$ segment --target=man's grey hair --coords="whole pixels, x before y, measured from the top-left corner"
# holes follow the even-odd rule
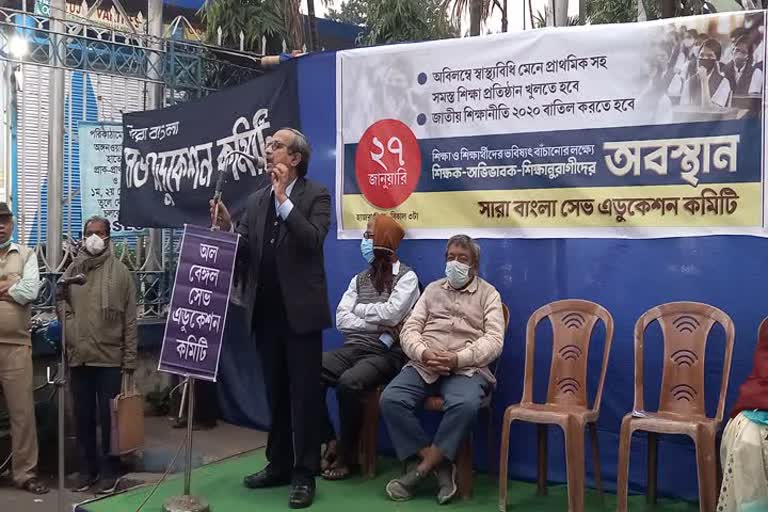
[[[290,128],[281,128],[284,130],[291,132],[294,136],[292,141],[288,147],[288,151],[292,153],[299,153],[302,158],[297,168],[297,172],[300,177],[302,177],[306,175],[308,171],[308,166],[311,155],[311,148],[305,135],[296,129]]]
[[[88,227],[88,225],[95,222],[100,223],[105,227],[106,232],[108,236],[111,236],[111,224],[109,220],[101,216],[95,215],[86,220],[84,224],[83,231],[83,236]]]
[[[469,235],[459,234],[460,235],[455,235],[449,239],[446,245],[446,255],[451,246],[457,246],[469,249],[473,256],[474,267],[479,268],[481,252],[480,247]]]

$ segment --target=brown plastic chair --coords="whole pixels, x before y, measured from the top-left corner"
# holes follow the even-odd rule
[[[604,382],[614,330],[613,318],[604,307],[589,301],[572,299],[553,302],[542,307],[533,313],[527,324],[524,391],[521,403],[507,407],[504,414],[500,460],[500,485],[498,509],[503,512],[507,506],[509,440],[511,424],[514,420],[538,423],[538,495],[546,495],[547,467],[547,424],[556,424],[564,431],[566,442],[566,454],[569,512],[579,512],[583,511],[584,489],[584,427],[589,425],[592,444],[594,468],[598,491],[602,497],[602,483],[596,425],[598,419]],[[547,397],[545,404],[533,403],[534,362],[536,326],[545,318],[549,318],[553,331],[553,346]],[[591,337],[594,327],[598,320],[602,320],[606,329],[604,350],[600,378],[593,406],[589,408],[587,392],[587,362]]]
[[[691,302],[675,302],[658,306],[644,313],[635,324],[635,374],[634,411],[623,418],[621,427],[617,485],[618,501],[617,510],[623,512],[627,510],[630,446],[632,434],[639,430],[648,432],[648,476],[647,495],[650,502],[655,501],[657,471],[657,446],[658,434],[681,434],[690,436],[695,443],[699,490],[699,504],[701,512],[714,512],[716,505],[718,488],[715,449],[715,437],[723,417],[732,357],[735,329],[731,318],[721,310],[706,304]],[[663,371],[658,412],[648,412],[644,410],[643,376],[644,336],[647,327],[655,321],[659,321],[664,341]],[[723,369],[718,406],[715,418],[707,418],[705,408],[704,361],[709,332],[716,322],[723,326],[726,336]]]
[[[373,478],[376,473],[376,459],[378,442],[379,402],[383,386],[369,392],[365,400],[364,420],[360,437],[360,453],[359,458],[361,462],[363,475],[368,478]],[[473,454],[471,438],[471,433],[462,445],[456,460],[458,493],[460,497],[465,498],[471,497],[473,490]],[[488,426],[489,464],[494,455],[493,444],[493,426],[491,405],[493,396],[492,388],[481,404],[481,410],[485,410],[488,415]],[[424,403],[424,410],[435,412],[442,412],[444,404],[442,396],[433,396],[426,399]],[[509,324],[510,312],[506,305],[502,304],[505,326],[505,334]],[[498,362],[498,358],[494,365],[494,375]]]

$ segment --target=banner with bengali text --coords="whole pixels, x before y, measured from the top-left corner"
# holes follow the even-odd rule
[[[255,162],[265,156],[265,142],[276,131],[283,127],[299,128],[295,62],[289,61],[274,70],[241,85],[213,93],[201,100],[178,104],[164,109],[126,113],[123,117],[123,139],[120,222],[123,226],[165,228],[182,226],[187,223],[201,225],[210,224],[209,201],[213,195],[219,173],[224,173],[223,199],[235,219],[245,211],[247,199],[252,193],[268,184],[267,175]]]
[[[124,226],[118,221],[120,202],[120,180],[122,153],[123,129],[121,123],[95,122],[81,121],[78,126],[78,139],[80,170],[82,217],[87,219],[95,215],[102,216],[111,222],[111,237],[146,234],[144,229]]]
[[[628,24],[545,29],[492,36],[350,50],[337,53],[337,217],[339,238],[359,238],[373,213],[390,213],[405,226],[409,238],[444,238],[462,231],[474,237],[618,237],[641,238],[735,234],[765,236],[764,113],[765,12],[732,13]]]
[[[231,293],[236,255],[239,242],[239,235],[191,225],[185,225],[177,268],[158,369],[167,372],[216,382],[220,356]]]

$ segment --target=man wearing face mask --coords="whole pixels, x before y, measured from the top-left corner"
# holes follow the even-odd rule
[[[401,501],[411,499],[418,484],[434,471],[438,484],[437,500],[441,505],[450,501],[457,492],[455,461],[461,443],[471,428],[483,399],[496,380],[488,367],[502,353],[504,333],[503,309],[500,295],[494,287],[477,275],[480,256],[479,246],[467,235],[456,235],[449,240],[446,250],[446,278],[430,283],[401,330],[401,345],[409,361],[383,392],[380,407],[398,457],[412,463],[405,474],[389,482],[385,490],[392,500]],[[427,397],[436,394],[442,396],[445,402],[443,416],[435,436],[430,442],[419,421],[416,410]]]
[[[11,242],[14,228],[13,216],[6,203],[0,203],[0,380],[10,419],[13,482],[16,486],[35,494],[45,494],[49,489],[37,479],[35,472],[38,461],[38,449],[33,390],[33,368],[30,329],[31,304],[38,296],[40,282],[37,257],[31,249]]]
[[[67,334],[67,352],[77,436],[82,458],[78,481],[73,485],[73,491],[84,492],[95,486],[98,494],[107,494],[114,491],[119,473],[119,458],[110,455],[110,402],[120,391],[123,374],[131,374],[136,367],[137,335],[136,288],[129,269],[112,254],[110,242],[110,225],[108,220],[100,217],[92,217],[85,223],[83,244],[73,262],[65,272],[64,278],[84,273],[88,282],[82,286],[71,286],[66,294],[59,296],[58,307],[59,318],[65,318]],[[101,446],[97,441],[97,423],[101,428]]]
[[[399,260],[396,252],[404,234],[403,228],[389,215],[376,215],[369,222],[361,244],[361,254],[370,266],[352,278],[337,308],[336,327],[345,336],[345,344],[337,350],[323,354],[322,378],[324,386],[335,387],[339,406],[340,431],[337,442],[325,406],[323,421],[325,425],[327,446],[323,459],[323,478],[330,480],[339,480],[347,478],[359,469],[356,458],[358,438],[362,423],[363,400],[365,393],[381,385],[387,384],[402,368],[404,356],[398,342],[400,326],[419,298],[419,283],[415,272]]]
[[[697,61],[697,72],[684,83],[681,101],[682,105],[698,105],[706,109],[715,106],[723,108],[730,107],[732,94],[730,82],[722,72],[719,61],[722,51],[720,43],[714,39],[707,39],[702,46]]]

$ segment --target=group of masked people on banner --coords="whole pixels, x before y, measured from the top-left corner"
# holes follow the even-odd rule
[[[667,100],[684,105],[712,108],[737,106],[734,99],[753,96],[762,97],[764,81],[764,30],[763,13],[746,16],[747,24],[732,29],[727,42],[721,43],[716,34],[685,27],[673,28],[655,44],[655,60],[651,66],[652,87],[660,93],[662,102]]]
[[[68,486],[76,492],[93,491],[98,494],[109,494],[115,490],[121,470],[120,457],[111,453],[111,400],[119,394],[123,378],[135,372],[137,356],[137,319],[136,290],[132,275],[126,266],[114,256],[110,246],[110,222],[102,217],[94,217],[85,222],[82,243],[64,274],[65,278],[82,274],[87,279],[84,285],[56,289],[56,303],[59,317],[65,323],[70,386],[80,460],[78,475]],[[34,250],[12,241],[15,217],[6,203],[0,203],[0,380],[11,424],[11,471],[15,486],[35,494],[46,494],[50,489],[37,476],[38,452],[30,326],[32,304],[38,297],[42,286],[38,258]]]
[[[457,493],[456,459],[462,439],[468,434],[483,400],[496,383],[490,368],[503,350],[505,322],[500,292],[479,276],[480,246],[468,236],[456,235],[448,241],[445,253],[445,277],[422,288],[416,272],[397,256],[404,229],[390,216],[383,214],[372,216],[359,246],[366,265],[352,278],[336,309],[336,327],[346,342],[336,350],[323,352],[321,331],[332,326],[327,295],[323,247],[331,220],[331,198],[328,189],[306,178],[311,149],[305,136],[294,129],[281,129],[269,139],[265,148],[271,185],[256,191],[248,200],[247,209],[239,220],[232,219],[224,204],[211,204],[212,224],[242,235],[237,270],[244,281],[250,326],[261,357],[272,420],[266,452],[268,463],[263,469],[244,478],[244,486],[254,489],[289,486],[289,507],[302,508],[313,504],[316,474],[327,480],[342,480],[360,473],[357,450],[364,413],[365,398],[378,388],[383,388],[379,406],[398,457],[405,462],[403,473],[386,484],[386,494],[394,501],[410,500],[425,479],[436,481],[438,503],[448,503]],[[719,511],[746,512],[745,503],[768,505],[768,413],[737,411],[725,431],[722,456],[730,475],[724,482]],[[443,398],[443,414],[434,436],[427,435],[417,415],[426,398],[437,394]],[[328,388],[336,388],[340,428],[334,431],[325,401]],[[752,390],[739,398],[745,409],[768,409],[765,395]],[[754,385],[768,391],[768,355],[756,362]]]

